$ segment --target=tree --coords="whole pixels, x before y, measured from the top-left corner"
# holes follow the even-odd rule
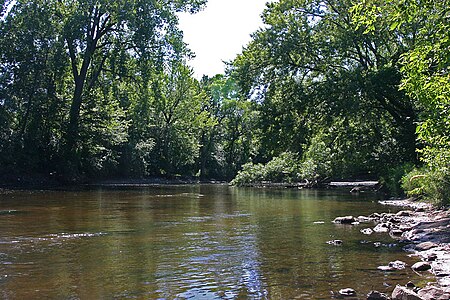
[[[59,1],[55,3],[56,14],[63,25],[62,37],[65,41],[71,64],[73,83],[73,94],[70,108],[67,135],[67,145],[69,152],[75,150],[78,137],[80,112],[83,101],[97,82],[99,77],[105,70],[105,64],[113,52],[120,52],[139,60],[154,60],[160,63],[166,60],[183,55],[185,51],[181,33],[177,28],[177,19],[175,12],[189,10],[194,12],[200,8],[204,1],[145,1],[141,0],[131,1]]]
[[[241,97],[236,81],[231,77],[219,74],[211,78],[204,77],[201,83],[204,93],[204,100],[202,103],[202,111],[206,113],[208,117],[204,119],[205,121],[202,127],[200,142],[201,147],[199,161],[200,177],[210,177],[224,179],[230,179],[234,177],[242,165],[248,161],[251,155],[254,132],[253,120],[254,119],[251,102]]]
[[[418,28],[413,37],[413,44],[401,57],[403,79],[401,87],[416,103],[420,110],[420,117],[417,128],[417,137],[424,147],[418,149],[425,169],[414,171],[406,177],[405,182],[406,187],[430,199],[447,204],[450,200],[449,190],[450,186],[450,121],[449,117],[450,93],[450,77],[449,72],[450,42],[449,1],[419,1],[404,0],[394,2],[364,1],[353,8],[355,12],[354,22],[364,29],[367,34],[378,31],[380,27],[388,28],[392,32],[413,27]]]
[[[36,161],[45,169],[57,165],[63,171],[75,174],[99,170],[111,164],[116,168],[130,138],[135,147],[149,141],[148,127],[152,101],[152,80],[164,72],[165,66],[173,62],[181,62],[191,55],[182,40],[182,33],[177,27],[178,20],[176,13],[182,11],[196,12],[205,4],[206,0],[176,1],[143,0],[123,1],[90,0],[86,1],[19,1],[3,1],[1,22],[0,121],[4,126],[0,132],[2,140],[2,157],[12,165],[19,161],[26,165]],[[22,149],[29,149],[28,153],[33,155],[32,159],[18,158],[17,145]],[[136,111],[139,107],[147,109],[146,119],[139,118]]]
[[[192,173],[199,151],[198,137],[202,123],[206,116],[201,110],[201,103],[200,90],[197,82],[192,76],[192,70],[184,64],[175,61],[154,80],[152,84],[154,115],[154,127],[152,131],[156,144],[154,150],[156,173],[171,174],[187,174]]]
[[[361,165],[371,160],[375,165],[370,166],[368,171],[379,172],[382,167],[393,161],[397,163],[415,160],[415,122],[417,118],[417,109],[409,96],[399,89],[400,79],[400,56],[412,43],[417,30],[413,26],[392,32],[387,27],[368,34],[353,22],[351,13],[352,1],[342,0],[317,1],[313,0],[282,0],[269,4],[263,15],[266,26],[255,33],[251,42],[235,60],[232,69],[242,89],[256,104],[261,116],[262,149],[272,149],[268,153],[261,155],[263,162],[285,151],[291,151],[302,154],[309,146],[310,141],[325,128],[341,127],[341,130],[330,130],[332,142],[339,137],[338,132],[345,132],[345,127],[360,123],[374,135],[367,140],[370,144],[355,142],[365,157],[361,161]],[[346,148],[339,149],[341,144],[329,142],[333,153],[344,153]],[[340,136],[346,140],[354,139],[356,135]],[[373,152],[380,145],[384,145],[383,150]]]
[[[60,86],[67,66],[62,49],[62,42],[56,38],[55,34],[58,30],[58,25],[52,26],[49,21],[53,16],[46,2],[35,1],[23,3],[16,3],[13,10],[2,18],[0,22],[0,113],[2,121],[1,150],[2,164],[5,172],[13,172],[17,169],[27,168],[36,171],[41,171],[56,161],[53,154],[59,150],[59,141],[63,124],[64,101],[61,96]]]

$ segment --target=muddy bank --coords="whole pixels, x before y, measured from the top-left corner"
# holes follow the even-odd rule
[[[373,223],[373,227],[361,229],[362,234],[370,235],[375,232],[384,232],[405,245],[403,249],[411,256],[417,258],[417,263],[411,266],[407,266],[400,261],[392,262],[386,262],[386,266],[379,266],[380,271],[395,271],[402,268],[409,267],[418,273],[423,274],[430,271],[434,276],[435,280],[416,288],[413,282],[406,286],[397,286],[391,295],[392,299],[450,299],[450,208],[436,208],[429,204],[410,200],[381,201],[383,205],[401,206],[405,209],[397,213],[375,213],[369,216],[362,216],[356,217],[350,216],[335,218],[334,223],[349,224],[356,226],[362,223]],[[389,299],[388,296],[379,299]]]

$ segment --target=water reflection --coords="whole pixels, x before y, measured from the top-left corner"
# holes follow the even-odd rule
[[[375,202],[373,196],[354,196],[330,192],[285,190],[236,189],[225,186],[197,185],[193,186],[171,186],[128,188],[106,188],[86,191],[18,192],[0,196],[0,210],[16,210],[24,213],[0,215],[0,299],[71,298],[207,299],[284,299],[298,297],[305,299],[328,299],[331,291],[350,286],[364,294],[372,287],[388,290],[398,282],[406,279],[401,275],[415,276],[407,270],[396,273],[382,273],[375,268],[393,260],[406,258],[399,247],[383,247],[393,242],[383,235],[372,235],[370,240],[359,232],[359,227],[340,227],[330,223],[337,215],[368,214],[386,209]],[[345,243],[340,247],[330,246],[325,242],[332,239],[342,239]]]

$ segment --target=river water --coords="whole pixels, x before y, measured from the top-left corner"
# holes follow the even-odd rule
[[[349,287],[356,290],[361,299],[373,288],[388,293],[397,284],[404,284],[411,279],[417,283],[423,280],[408,269],[395,272],[378,272],[377,267],[398,259],[412,263],[397,243],[385,234],[363,235],[359,230],[370,225],[346,226],[330,223],[335,217],[346,215],[364,215],[396,209],[378,204],[375,195],[352,196],[347,192],[329,191],[232,188],[225,185],[186,185],[178,186],[104,187],[63,191],[16,191],[0,193],[0,299],[264,299],[330,299],[333,291]],[[336,239],[343,240],[343,246],[333,246],[325,242]]]

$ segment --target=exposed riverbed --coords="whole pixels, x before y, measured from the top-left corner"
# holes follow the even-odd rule
[[[401,244],[384,233],[363,234],[360,230],[369,225],[350,226],[333,224],[332,220],[339,216],[352,215],[369,215],[376,212],[398,212],[400,208],[381,205],[374,194],[351,195],[347,192],[303,190],[234,188],[223,185],[183,185],[179,186],[106,187],[66,191],[14,191],[0,193],[0,298],[10,299],[61,298],[127,298],[150,299],[164,298],[227,299],[243,298],[258,299],[330,299],[333,292],[348,287],[355,289],[362,298],[371,290],[390,293],[397,284],[405,284],[411,279],[417,284],[428,281],[431,275],[415,273],[409,268],[393,272],[385,272],[376,268],[397,259],[412,265],[418,259],[406,257]],[[332,240],[343,240],[339,246],[326,243]]]

